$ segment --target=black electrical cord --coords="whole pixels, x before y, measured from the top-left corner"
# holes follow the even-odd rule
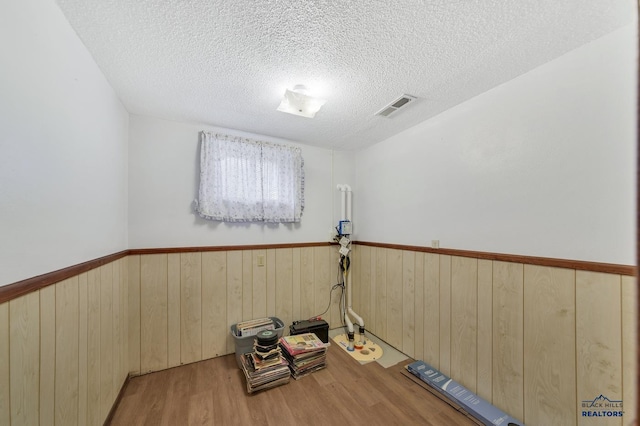
[[[336,280],[338,284],[340,284],[344,286],[344,276],[342,272],[341,274],[342,268],[341,262],[339,262],[339,271],[338,269]]]
[[[346,296],[345,287],[343,287],[341,297],[341,323],[343,328],[345,332],[345,334],[348,334],[348,328],[346,323],[345,320],[347,310],[346,301]]]
[[[348,270],[349,270],[350,264],[350,258],[347,256],[341,255],[339,262],[339,267],[340,271],[344,272]]]
[[[341,325],[346,329],[345,317],[346,311],[346,304],[345,283],[344,276],[345,272],[349,270],[350,264],[350,258],[347,256],[341,254],[338,262],[339,268],[337,275],[337,279],[338,283],[334,285],[331,289],[329,299],[329,303],[327,309],[323,313],[316,317],[311,317],[316,318],[321,316],[325,314],[330,309],[331,303],[331,295],[334,290],[339,287],[341,288],[340,305],[339,304],[340,312]],[[338,241],[340,236],[341,236],[338,231],[338,235],[333,240]]]
[[[330,309],[331,303],[331,296],[333,291],[337,288],[343,288],[344,286],[344,284],[342,283],[338,283],[333,285],[330,291],[329,299],[329,303],[327,308],[325,311],[318,315],[317,315],[310,318],[308,319],[311,320],[321,317]]]

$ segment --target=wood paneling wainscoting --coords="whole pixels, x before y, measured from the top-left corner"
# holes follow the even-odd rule
[[[332,285],[338,282],[338,256],[336,247],[324,244],[319,246],[237,250],[145,254],[129,255],[129,371],[133,374],[143,374],[235,352],[235,342],[230,333],[230,326],[244,320],[275,315],[288,327],[293,320],[305,319],[323,313],[330,303],[330,292]],[[332,327],[338,327],[341,322],[339,311],[339,291],[333,291],[330,308],[323,316]]]
[[[128,264],[125,257],[15,298],[0,305],[0,425],[99,425],[104,422],[128,374]]]
[[[138,375],[235,352],[235,343],[229,331],[231,324],[255,317],[277,316],[286,324],[329,311],[323,315],[333,329],[340,326],[338,290],[329,301],[330,289],[339,280],[337,247],[324,243],[261,246],[184,248],[128,250],[8,286],[0,294],[0,425],[62,424],[97,425],[104,423],[128,374]],[[413,358],[425,360],[528,425],[587,424],[594,419],[580,417],[581,403],[601,395],[624,402],[624,418],[597,418],[598,424],[630,425],[636,417],[636,284],[635,267],[368,243],[356,243],[352,258],[354,309],[363,316],[367,329]]]
[[[595,419],[581,416],[581,403],[603,395],[612,400],[624,401],[624,417],[597,418],[598,424],[622,425],[634,424],[636,413],[636,358],[637,338],[635,329],[637,286],[633,276],[454,255],[420,250],[392,248],[368,243],[354,246],[353,262],[354,308],[365,320],[367,329],[411,357],[424,360],[508,413],[530,425],[564,425],[591,424]],[[632,268],[622,267],[623,272]]]
[[[235,345],[229,326],[245,319],[266,316],[278,316],[287,326],[294,320],[321,314],[329,306],[330,289],[338,280],[337,248],[326,243],[311,243],[267,246],[131,250],[107,256],[7,286],[0,294],[0,425],[102,425],[107,418],[129,373],[137,375],[235,352]],[[333,291],[329,311],[322,316],[334,327],[339,326],[339,291]]]

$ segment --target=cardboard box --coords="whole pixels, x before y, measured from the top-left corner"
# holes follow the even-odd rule
[[[447,397],[416,376],[411,373],[407,370],[407,366],[400,372],[407,378],[429,392],[434,396],[446,403],[457,411],[464,415],[470,420],[476,424],[480,426],[484,426],[484,423],[480,421],[464,410],[460,405],[456,403],[451,399]]]
[[[464,387],[428,364],[421,361],[417,361],[406,366],[407,370],[416,377],[449,400],[462,411],[469,414],[487,426],[524,426],[524,424],[510,416]]]

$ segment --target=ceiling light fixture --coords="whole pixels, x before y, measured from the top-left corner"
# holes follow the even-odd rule
[[[326,100],[314,98],[307,95],[307,88],[302,85],[297,85],[291,90],[287,89],[281,102],[277,109],[279,111],[309,118],[313,118],[320,108],[325,104]]]

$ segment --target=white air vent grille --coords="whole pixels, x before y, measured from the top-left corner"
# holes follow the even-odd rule
[[[393,114],[400,109],[406,106],[417,99],[416,97],[410,95],[404,94],[374,114],[381,116],[388,117]]]

